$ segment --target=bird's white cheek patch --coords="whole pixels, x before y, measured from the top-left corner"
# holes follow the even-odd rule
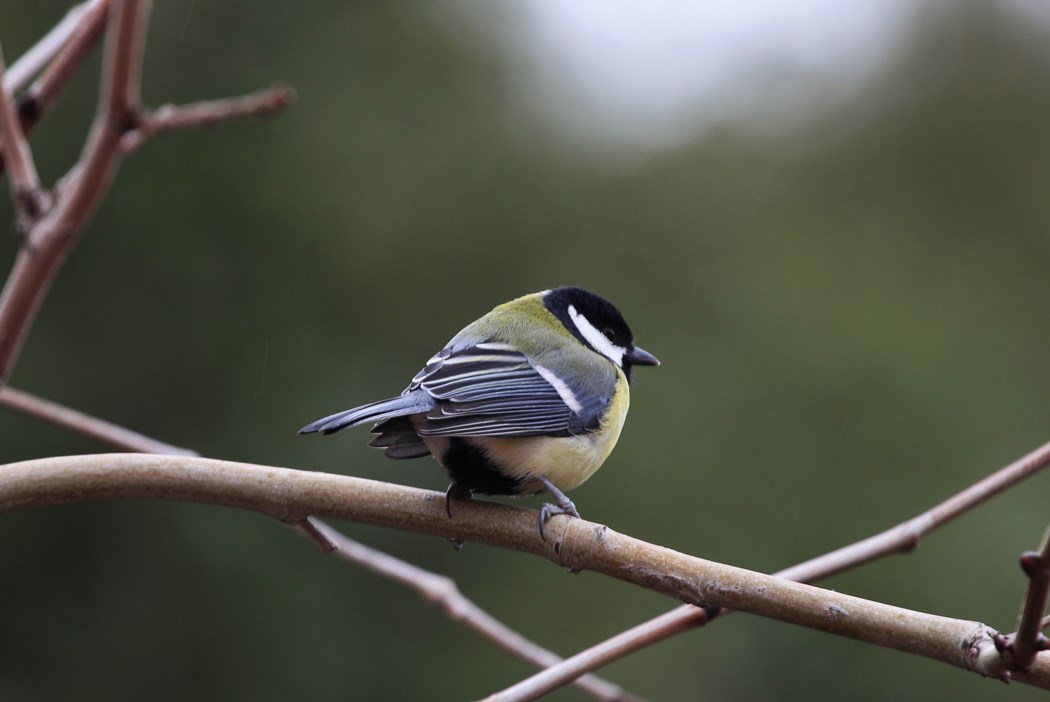
[[[571,389],[567,384],[552,371],[544,367],[538,365],[534,365],[534,369],[556,390],[562,400],[574,413],[578,413],[582,410],[582,406]]]
[[[617,365],[622,367],[622,359],[627,350],[613,343],[592,324],[585,316],[578,313],[574,306],[570,305],[568,309],[570,317],[580,333],[594,349],[611,360]]]

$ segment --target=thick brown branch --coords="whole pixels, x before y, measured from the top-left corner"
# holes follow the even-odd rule
[[[528,640],[493,617],[462,595],[452,579],[431,573],[394,557],[356,542],[323,523],[309,517],[293,525],[321,546],[325,552],[337,552],[336,556],[414,589],[426,600],[436,605],[454,621],[461,623],[501,648],[543,669],[560,661],[559,657]],[[195,452],[169,445],[77,411],[8,387],[0,387],[0,404],[119,448],[146,453],[197,456]],[[596,676],[588,675],[575,680],[574,684],[597,699],[607,702],[628,702],[640,699],[624,691],[619,687]]]
[[[425,570],[355,541],[322,523],[309,517],[293,525],[317,542],[325,552],[335,552],[338,557],[414,589],[427,601],[437,606],[454,621],[461,623],[501,648],[542,669],[560,661],[560,657],[535,644],[500,622],[462,595],[452,580]],[[8,387],[0,387],[0,404],[119,448],[146,453],[197,456],[196,452],[169,445],[77,411]],[[640,699],[596,676],[588,675],[578,679],[574,684],[597,699],[607,702],[627,702]]]
[[[869,538],[779,572],[776,576],[803,582],[810,582],[866,563],[889,554],[911,552],[925,535],[1017,483],[1035,474],[1050,464],[1050,441],[1034,451],[1004,467],[916,517]],[[690,629],[708,623],[707,613],[701,608],[686,604],[567,658],[561,663],[531,677],[504,692],[515,694],[497,699],[532,699],[567,683],[581,674],[595,670],[630,653]]]
[[[575,518],[557,517],[549,524],[547,541],[538,536],[535,511],[474,500],[459,506],[452,520],[445,515],[444,494],[356,478],[201,458],[131,454],[106,454],[49,458],[0,466],[0,513],[74,502],[121,499],[167,499],[215,504],[253,510],[292,524],[313,516],[355,521],[505,547],[542,556],[566,568],[599,572],[696,605],[740,610],[928,657],[986,675],[1001,675],[1003,662],[993,648],[996,632],[980,623],[912,611],[692,557],[620,534],[603,526]],[[1039,656],[1029,670],[1018,672],[1013,679],[1050,689],[1050,656]]]

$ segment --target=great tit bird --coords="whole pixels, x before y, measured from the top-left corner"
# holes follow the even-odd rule
[[[369,446],[382,447],[389,458],[406,459],[433,455],[452,479],[446,495],[446,509],[451,517],[450,498],[469,498],[471,494],[532,495],[548,491],[559,505],[544,504],[540,514],[541,537],[546,523],[554,514],[580,515],[565,493],[582,484],[603,464],[617,442],[629,407],[629,388],[633,366],[659,366],[658,358],[634,345],[632,333],[619,311],[606,299],[578,287],[563,287],[524,296],[498,306],[462,330],[418,372],[400,396],[341,411],[305,426],[299,433],[332,433],[364,422],[375,422]]]

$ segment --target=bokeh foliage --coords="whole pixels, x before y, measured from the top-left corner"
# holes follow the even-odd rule
[[[144,98],[152,104],[242,93],[279,78],[294,84],[300,100],[281,118],[159,138],[127,160],[109,197],[53,288],[11,383],[209,456],[360,475],[443,490],[442,473],[427,461],[393,463],[366,447],[364,431],[325,439],[295,436],[296,428],[321,414],[398,392],[422,362],[462,325],[506,298],[558,284],[581,284],[613,298],[663,367],[639,371],[626,433],[605,470],[572,495],[586,517],[647,540],[746,567],[773,571],[903,520],[1050,438],[1050,266],[1050,31],[991,2],[931,4],[884,66],[848,99],[816,104],[804,123],[772,134],[740,121],[707,130],[685,146],[648,155],[578,150],[514,98],[514,66],[465,14],[507,12],[514,32],[513,9],[461,3],[212,3],[156,2],[147,51]],[[1,518],[0,694],[6,699],[459,699],[480,697],[525,675],[528,670],[390,584],[328,557],[284,528],[255,515],[201,506],[131,502],[63,507]],[[885,699],[890,696],[1033,700],[1036,690],[985,682],[938,664],[750,617],[735,618],[616,663],[603,674],[651,699]],[[1036,544],[1047,519],[1045,475],[1008,493],[931,538],[917,551],[832,580],[827,586],[873,599],[1012,628],[1023,585],[1015,557]],[[471,544],[458,554],[438,539],[345,524],[348,534],[457,579],[463,590],[506,622],[560,652],[570,653],[674,605],[661,597],[588,573],[573,577],[536,559]],[[76,155],[95,101],[96,57],[32,140],[43,173],[51,181]],[[6,411],[0,419],[1,461],[100,450],[95,444]],[[0,6],[0,40],[9,59],[25,50],[59,15],[48,3],[7,0]],[[0,241],[0,265],[13,261],[16,241]]]

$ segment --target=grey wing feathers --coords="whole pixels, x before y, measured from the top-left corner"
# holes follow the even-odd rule
[[[378,422],[391,418],[425,412],[435,405],[434,401],[426,392],[407,392],[399,397],[372,403],[340,412],[318,420],[300,429],[299,434],[319,432],[329,434],[350,426],[367,422]]]
[[[372,447],[384,448],[386,457],[396,459],[408,459],[422,457],[431,453],[415,429],[409,416],[400,416],[378,422],[371,431],[378,435],[367,444]]]
[[[539,369],[529,358],[506,344],[489,342],[454,351],[444,350],[430,361],[409,387],[409,392],[420,388],[437,401],[415,425],[420,436],[504,436],[569,435],[583,433],[596,428],[615,384],[615,373],[611,377],[609,392],[597,396],[582,392],[568,380],[557,379],[562,386],[560,392],[546,376],[555,377],[549,369]]]
[[[383,448],[390,458],[415,458],[430,454],[423,437],[480,436],[567,436],[596,430],[615,389],[617,375],[610,365],[608,372],[590,376],[585,387],[540,365],[508,344],[500,342],[482,342],[459,348],[447,347],[430,359],[400,396],[340,412],[316,421],[301,429],[300,433],[331,433],[346,427],[371,421],[376,423],[372,430],[377,436],[368,445]]]

